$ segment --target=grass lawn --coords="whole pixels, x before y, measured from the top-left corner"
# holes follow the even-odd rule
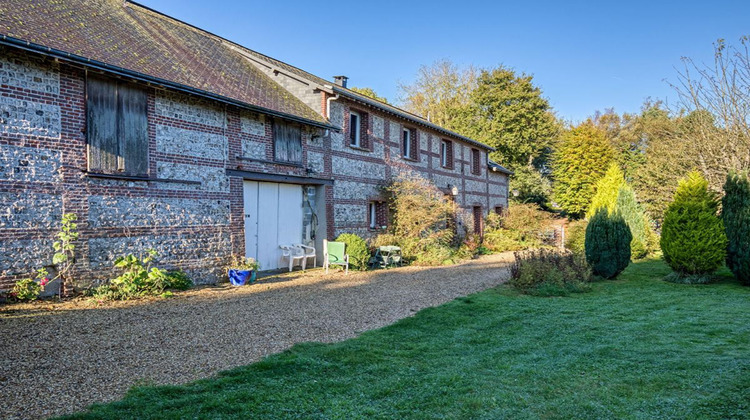
[[[660,260],[632,264],[617,280],[595,283],[592,292],[561,298],[541,298],[520,295],[504,286],[419,312],[416,316],[338,344],[305,343],[254,364],[183,386],[141,387],[132,389],[123,401],[91,407],[90,411],[70,418],[511,418],[750,418],[750,288],[742,287],[725,272],[719,283],[696,286],[672,284],[659,280],[670,271]],[[237,358],[242,349],[215,349]]]

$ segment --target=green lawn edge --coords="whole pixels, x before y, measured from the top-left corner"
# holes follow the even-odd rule
[[[341,418],[471,418],[750,418],[750,288],[740,286],[725,269],[718,274],[716,282],[708,285],[671,284],[660,280],[671,270],[659,259],[633,263],[617,279],[594,283],[591,292],[559,298],[524,296],[505,286],[483,291],[416,314],[387,327],[363,333],[359,337],[334,344],[303,343],[261,361],[182,386],[135,386],[122,401],[91,406],[87,411],[62,418],[73,419],[136,418],[295,418],[318,419]],[[234,358],[242,349],[216,349]]]

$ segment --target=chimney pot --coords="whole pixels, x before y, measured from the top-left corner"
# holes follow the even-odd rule
[[[347,82],[348,78],[349,77],[341,75],[339,76],[334,76],[334,82],[335,84],[344,88],[348,87],[347,86]]]

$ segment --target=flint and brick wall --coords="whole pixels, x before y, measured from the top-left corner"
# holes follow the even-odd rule
[[[467,211],[465,221],[470,231],[473,224],[472,207],[480,205],[485,216],[497,206],[507,207],[508,176],[504,174],[489,171],[486,164],[487,155],[485,150],[480,150],[480,170],[478,174],[472,174],[472,149],[476,147],[423,127],[414,130],[414,124],[369,107],[341,98],[331,101],[329,120],[334,124],[344,128],[343,132],[330,132],[327,140],[331,143],[332,176],[335,180],[333,191],[333,205],[336,209],[333,224],[333,236],[343,233],[355,233],[364,237],[374,237],[380,229],[369,229],[368,203],[384,199],[382,189],[390,178],[402,171],[410,171],[429,179],[439,188],[447,191],[449,185],[458,187],[459,193],[456,203]],[[349,114],[351,110],[367,116],[368,126],[361,131],[362,136],[368,136],[368,150],[350,146],[348,131]],[[404,127],[413,130],[417,137],[416,160],[402,157],[401,134]],[[440,144],[443,139],[451,140],[454,148],[453,169],[443,168],[440,159]]]
[[[0,48],[0,290],[8,290],[16,280],[30,276],[38,268],[51,265],[52,245],[63,213],[75,213],[78,217],[79,239],[76,244],[75,285],[81,287],[108,280],[113,276],[112,262],[119,256],[152,248],[158,250],[160,267],[184,269],[196,283],[214,283],[220,278],[223,265],[231,253],[244,253],[243,178],[227,176],[226,169],[234,169],[304,176],[307,158],[317,177],[330,175],[330,159],[325,159],[325,141],[312,135],[313,129],[303,128],[303,164],[299,167],[273,164],[272,121],[270,117],[183,94],[148,87],[149,174],[157,180],[109,179],[94,177],[87,173],[85,101],[85,69],[72,65],[56,63],[38,56],[7,48]]]
[[[105,179],[87,173],[87,157],[85,103],[85,69],[5,47],[0,48],[0,291],[10,289],[16,280],[30,276],[35,269],[51,265],[52,245],[63,213],[77,214],[80,237],[76,244],[75,286],[83,287],[113,278],[113,259],[128,253],[139,253],[150,247],[158,250],[160,267],[184,269],[196,283],[213,283],[221,278],[222,267],[230,253],[244,254],[243,178],[227,176],[227,169],[335,180],[333,186],[326,186],[320,198],[329,240],[346,231],[371,238],[378,230],[369,230],[368,202],[384,200],[381,190],[389,178],[403,170],[417,171],[445,190],[449,184],[459,187],[458,204],[465,208],[481,205],[485,214],[499,204],[507,208],[507,176],[488,172],[484,164],[479,175],[471,174],[471,146],[454,139],[454,165],[451,171],[440,166],[439,146],[442,135],[407,123],[417,137],[417,160],[402,159],[400,136],[403,121],[382,112],[351,103],[343,98],[331,102],[331,123],[341,127],[347,126],[350,108],[366,113],[368,150],[350,148],[347,130],[323,136],[320,129],[302,126],[302,164],[294,165],[273,163],[272,117],[183,94],[148,86],[149,173],[151,180]],[[325,107],[325,95],[315,94],[306,99],[312,108]]]

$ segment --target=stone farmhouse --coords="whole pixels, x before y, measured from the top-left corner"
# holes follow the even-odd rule
[[[230,253],[257,257],[263,269],[278,268],[281,243],[309,243],[322,250],[322,240],[347,231],[370,237],[388,225],[387,207],[380,190],[394,174],[407,169],[430,179],[470,214],[469,228],[481,232],[483,215],[507,206],[508,170],[488,160],[491,147],[436,126],[424,118],[348,90],[343,75],[331,82],[143,6],[123,0],[6,0],[0,18],[0,291],[9,289],[14,281],[51,262],[52,244],[63,213],[77,214],[80,236],[77,244],[76,277],[88,281],[108,279],[115,257],[153,247],[159,252],[161,264],[186,270],[196,282],[216,282]]]

